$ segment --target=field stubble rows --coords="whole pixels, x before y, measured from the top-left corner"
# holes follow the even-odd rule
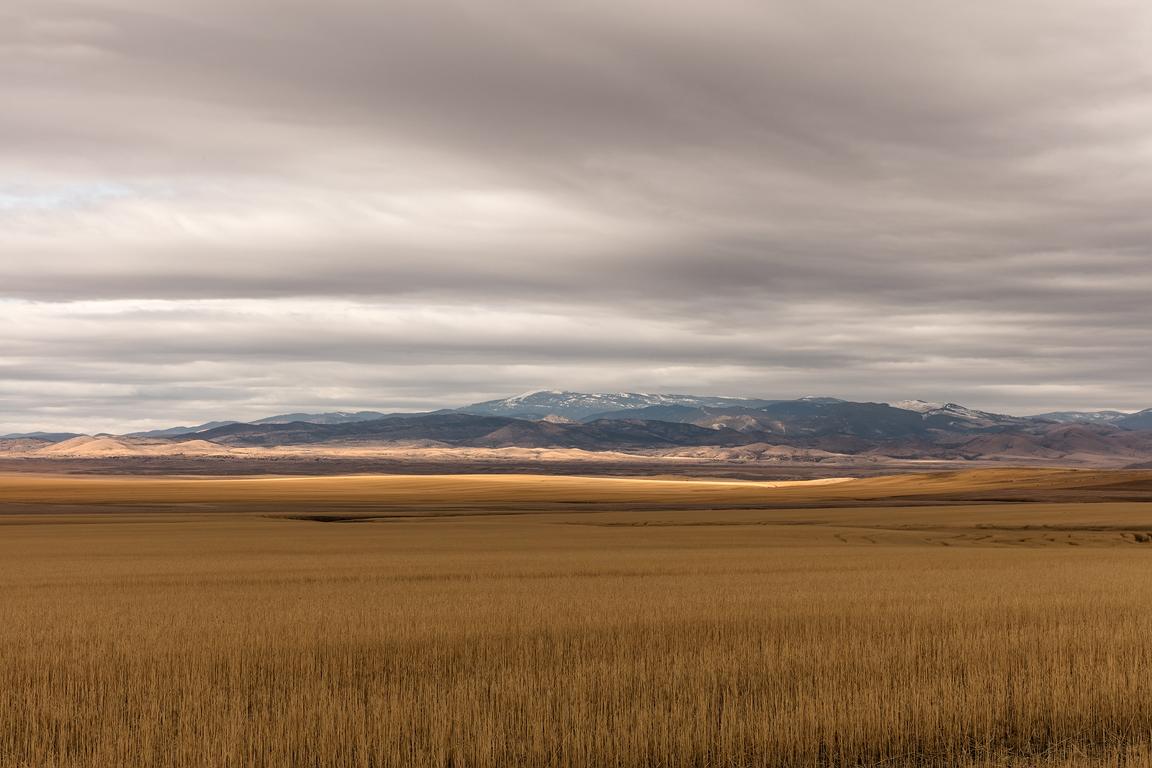
[[[649,488],[640,489],[643,504],[621,497],[618,485],[608,500],[621,508],[337,524],[267,516],[266,499],[253,509],[205,494],[221,510],[156,512],[152,498],[136,513],[114,505],[102,515],[27,514],[31,492],[6,490],[17,509],[0,537],[0,767],[158,766],[595,766],[1146,765],[1152,738],[1152,551],[1106,526],[1143,530],[1152,520],[1143,504],[824,508],[817,512],[763,509],[721,513],[680,508],[653,511]],[[939,546],[937,529],[998,524],[1027,533],[995,545],[974,536],[962,546]],[[1037,526],[1046,518],[1071,527],[1081,546],[1050,546]],[[416,508],[437,505],[426,493],[411,501]],[[477,509],[499,508],[483,491]],[[92,495],[86,503],[124,504]]]

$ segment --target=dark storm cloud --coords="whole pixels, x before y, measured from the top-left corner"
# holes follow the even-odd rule
[[[16,0],[0,17],[0,298],[0,396],[6,424],[61,426],[170,421],[166,410],[204,419],[310,407],[429,407],[533,387],[683,390],[782,396],[819,392],[877,400],[919,396],[1021,411],[1054,407],[1148,407],[1144,342],[1150,327],[1152,155],[1152,10],[1130,1],[960,4],[935,1],[674,4],[631,2],[289,2],[265,0]]]

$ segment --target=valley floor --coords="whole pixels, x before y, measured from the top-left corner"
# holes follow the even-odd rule
[[[0,767],[245,766],[614,766],[1147,766],[1152,752],[1152,472],[991,470],[797,484],[558,476],[144,477],[19,474],[0,480]]]

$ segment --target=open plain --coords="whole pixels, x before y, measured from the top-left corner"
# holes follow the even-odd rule
[[[2,768],[176,766],[557,766],[1032,766],[1147,765],[1152,754],[1152,473],[1006,469],[795,483],[534,476],[154,477],[12,474],[0,478],[0,760]]]

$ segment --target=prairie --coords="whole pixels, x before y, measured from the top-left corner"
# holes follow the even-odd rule
[[[1152,758],[1152,473],[997,470],[778,486],[742,482],[536,477],[147,478],[10,475],[0,481],[0,767],[222,766],[614,766],[1046,766],[1147,765]]]

